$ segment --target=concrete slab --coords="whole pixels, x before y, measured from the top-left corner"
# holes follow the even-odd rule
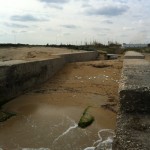
[[[122,74],[120,83],[119,88],[119,111],[117,117],[116,137],[114,142],[113,149],[114,150],[149,150],[150,146],[150,143],[148,137],[150,137],[150,63],[143,59],[143,57],[141,54],[133,52],[127,52],[124,60]]]
[[[122,75],[119,87],[120,103],[120,107],[121,111],[130,112],[150,112],[150,63],[145,60],[141,59],[125,59],[124,62],[123,66]]]
[[[142,54],[134,51],[130,51],[126,52],[126,53],[124,57],[124,59],[144,59],[146,57]]]
[[[26,63],[26,61],[22,60],[11,60],[9,61],[0,61],[0,67],[3,66],[9,66],[21,63]]]

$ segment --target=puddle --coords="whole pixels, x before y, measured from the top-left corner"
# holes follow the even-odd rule
[[[101,129],[107,128],[114,129],[115,125],[115,119],[116,115],[109,111],[103,109],[99,107],[100,103],[98,100],[99,99],[97,95],[94,96],[95,101],[91,99],[93,95],[84,96],[82,103],[79,103],[78,97],[72,97],[68,98],[68,104],[66,101],[63,106],[63,98],[55,101],[53,95],[40,94],[42,95],[33,94],[35,95],[25,95],[18,98],[10,102],[5,105],[4,109],[17,112],[17,116],[6,121],[0,124],[0,144],[1,148],[6,149],[16,149],[20,150],[21,149],[38,149],[43,148],[43,150],[48,148],[52,150],[83,150],[88,147],[92,147],[93,143],[97,141],[99,136],[97,134]],[[86,106],[87,105],[93,105],[93,108],[90,110],[95,119],[94,123],[86,129],[82,129],[77,126],[78,122]],[[84,103],[85,99],[87,100],[87,104]],[[101,97],[101,99],[105,99],[107,97]],[[69,103],[70,99],[72,101]],[[72,100],[77,99],[74,101]],[[61,97],[61,95],[58,96]]]

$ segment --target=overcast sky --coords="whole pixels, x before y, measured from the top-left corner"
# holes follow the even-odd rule
[[[150,43],[150,0],[0,0],[0,43],[18,43],[41,44],[58,44],[62,43],[69,44],[80,44],[86,42],[90,42],[94,40],[103,43],[107,43],[107,41],[117,41],[121,43],[125,42],[128,43]]]

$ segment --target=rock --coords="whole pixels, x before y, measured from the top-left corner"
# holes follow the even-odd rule
[[[90,107],[87,107],[84,112],[80,119],[80,120],[78,124],[79,127],[84,128],[85,128],[92,124],[94,120],[94,117],[90,114],[87,112]]]

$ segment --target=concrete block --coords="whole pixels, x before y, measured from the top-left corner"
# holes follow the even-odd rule
[[[81,62],[86,61],[95,60],[98,56],[99,55],[97,51],[91,51],[87,52],[89,51],[84,51],[84,52],[70,53],[61,54],[60,56],[64,58],[67,63],[77,62]]]
[[[1,105],[11,99],[19,95],[25,91],[38,84],[40,84],[44,82],[54,75],[54,74],[64,66],[65,62],[64,58],[60,58],[62,57],[58,58],[46,60],[38,61],[26,61],[28,62],[22,61],[23,62],[9,61],[4,63],[4,66],[0,66],[0,105]]]
[[[120,106],[120,110],[126,112],[149,112],[150,114],[150,63],[145,60],[139,59],[140,60],[134,59],[125,59],[124,61],[121,79],[119,87]]]
[[[125,53],[124,59],[144,59],[146,57],[140,53],[133,51],[129,51]]]
[[[147,137],[150,137],[150,63],[145,60],[137,57],[136,59],[131,59],[132,57],[129,59],[124,59],[123,67],[120,85],[119,86],[119,111],[117,115],[116,137],[113,143],[113,150],[149,150],[150,146],[149,138]],[[129,53],[127,54],[131,54],[133,53]]]

